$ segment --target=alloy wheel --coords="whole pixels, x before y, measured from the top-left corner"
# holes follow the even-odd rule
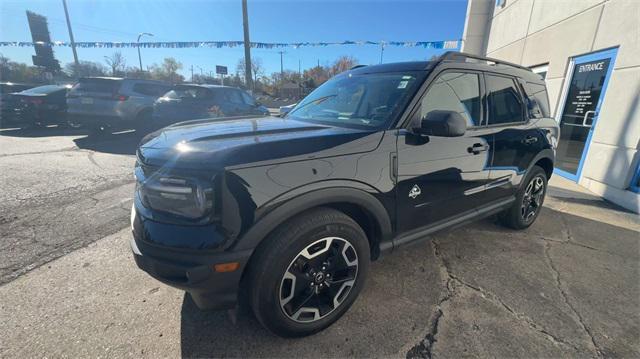
[[[279,303],[282,310],[287,317],[294,321],[304,323],[314,322],[327,316],[339,307],[344,301],[355,284],[358,273],[358,257],[355,249],[347,240],[337,237],[327,237],[313,242],[297,254],[287,268],[280,283],[279,296]]]
[[[531,179],[531,180],[527,185],[523,198],[521,206],[521,214],[522,218],[525,222],[529,222],[537,213],[540,210],[545,191],[545,185],[543,177],[539,175]]]

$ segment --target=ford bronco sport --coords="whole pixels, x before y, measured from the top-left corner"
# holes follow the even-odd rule
[[[500,61],[450,52],[433,61],[399,63],[356,67],[331,79],[302,100],[285,118],[249,117],[181,122],[146,136],[137,152],[135,201],[132,210],[132,249],[138,266],[160,281],[187,291],[198,307],[205,309],[233,308],[241,300],[247,302],[262,325],[280,336],[304,336],[322,330],[340,318],[354,302],[365,283],[371,261],[406,244],[425,239],[428,233],[495,214],[510,228],[523,229],[531,225],[540,212],[553,167],[559,128],[550,115],[545,81],[525,67]]]

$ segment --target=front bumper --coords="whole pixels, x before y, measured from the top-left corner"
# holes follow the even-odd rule
[[[235,307],[238,300],[238,293],[243,271],[253,250],[233,252],[221,250],[180,248],[154,243],[153,238],[149,238],[150,234],[154,232],[153,227],[166,225],[143,219],[132,208],[132,232],[131,247],[135,261],[139,268],[143,270],[156,279],[166,284],[189,292],[197,306],[202,309],[226,309]],[[215,264],[234,263],[240,263],[236,270],[228,272],[217,272],[214,268]],[[175,227],[173,233],[179,233],[182,226],[170,225]]]

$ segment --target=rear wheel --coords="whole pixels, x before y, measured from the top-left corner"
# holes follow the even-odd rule
[[[329,208],[320,208],[306,213],[282,226],[266,239],[256,251],[256,258],[251,262],[249,278],[250,305],[261,324],[277,335],[288,337],[298,337],[312,334],[329,326],[343,315],[353,303],[363,286],[368,272],[370,254],[368,241],[363,231],[351,218],[340,212]]]
[[[547,186],[547,176],[545,170],[538,166],[534,166],[530,171],[526,178],[517,195],[513,206],[501,214],[501,222],[508,227],[516,229],[524,229],[530,226],[535,220],[539,214],[543,204]]]

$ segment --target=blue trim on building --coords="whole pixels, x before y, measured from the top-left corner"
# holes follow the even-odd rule
[[[595,109],[596,115],[593,119],[592,125],[587,138],[585,144],[576,174],[574,174],[555,168],[554,173],[571,180],[575,182],[579,181],[589,149],[594,131],[600,115],[600,110],[605,97],[607,88],[614,67],[618,49],[617,47],[608,50],[600,51],[585,55],[579,56],[574,58],[574,65],[570,70],[572,73],[571,78],[567,86],[570,85],[573,78],[573,72],[575,69],[575,65],[603,59],[610,58],[610,62],[598,102]],[[560,112],[562,115],[566,104],[566,99],[564,104],[563,104]]]
[[[640,161],[639,161],[634,175],[632,178],[629,188],[629,190],[634,191],[632,192],[640,193]]]

